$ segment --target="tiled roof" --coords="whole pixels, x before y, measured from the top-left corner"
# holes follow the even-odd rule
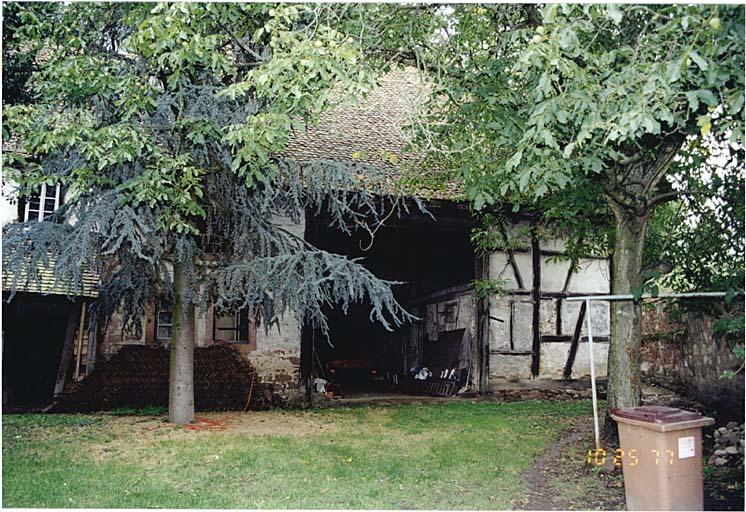
[[[404,150],[410,140],[407,127],[411,125],[420,106],[426,101],[431,90],[415,67],[393,69],[381,78],[378,86],[364,99],[355,104],[346,103],[321,114],[318,123],[296,133],[291,139],[283,156],[301,162],[328,160],[344,163],[364,163],[376,169],[378,177],[362,177],[363,187],[372,192],[381,193],[402,192],[428,199],[440,199],[457,200],[463,199],[463,193],[457,181],[441,179],[442,169],[424,167],[422,154]],[[3,151],[16,150],[17,140],[3,140]]]
[[[23,292],[57,295],[90,297],[94,298],[98,296],[99,288],[98,276],[91,272],[83,272],[83,277],[81,286],[77,287],[70,282],[65,282],[64,280],[56,281],[54,272],[55,262],[54,258],[50,257],[49,262],[49,266],[40,266],[37,270],[38,281],[29,277],[24,271],[20,273],[20,281],[14,291]],[[2,274],[2,291],[12,291],[13,272],[4,267]]]
[[[301,162],[308,162],[316,160],[330,160],[343,163],[365,163],[373,167],[383,175],[383,180],[366,180],[365,188],[373,192],[390,192],[392,186],[410,195],[436,199],[460,199],[462,194],[458,184],[452,181],[433,185],[425,185],[434,181],[427,178],[440,171],[436,169],[426,170],[422,164],[422,154],[404,151],[410,138],[406,128],[411,124],[418,109],[428,97],[431,89],[423,80],[417,69],[411,67],[391,71],[380,79],[379,85],[363,100],[356,104],[345,104],[323,113],[318,123],[294,135],[283,156]]]

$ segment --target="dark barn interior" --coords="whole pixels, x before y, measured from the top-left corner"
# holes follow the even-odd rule
[[[306,221],[306,239],[318,247],[330,252],[363,259],[362,263],[378,277],[406,283],[393,287],[396,298],[407,310],[423,319],[389,331],[369,319],[370,303],[354,305],[346,314],[338,308],[327,308],[330,330],[329,343],[321,333],[304,327],[305,376],[320,377],[339,385],[345,396],[361,393],[395,391],[400,377],[408,372],[407,363],[411,340],[422,332],[424,321],[420,298],[447,288],[471,283],[474,279],[475,263],[470,236],[472,220],[467,209],[451,203],[431,203],[426,206],[435,219],[414,209],[398,218],[390,218],[377,233],[370,249],[370,234],[359,230],[350,235],[330,227],[328,218],[308,214]],[[433,352],[432,358],[440,357]]]
[[[3,301],[3,317],[14,319],[3,323],[3,405],[9,407],[33,407],[44,406],[52,402],[57,374],[66,333],[66,328],[76,303],[62,296],[54,295],[45,296],[31,293],[18,293],[10,303]]]

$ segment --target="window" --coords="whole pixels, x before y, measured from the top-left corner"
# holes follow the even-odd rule
[[[458,320],[459,306],[458,300],[453,302],[449,302],[444,305],[443,315],[444,323],[454,323]]]
[[[59,184],[53,185],[42,184],[38,194],[32,194],[24,200],[23,214],[22,219],[24,222],[29,221],[42,221],[54,212],[60,206],[61,200],[61,188]]]
[[[213,320],[213,340],[217,341],[239,343],[251,343],[255,337],[255,327],[246,310],[242,310],[235,314],[220,314],[214,313]]]
[[[172,333],[173,325],[172,310],[171,306],[163,303],[160,303],[156,315],[156,339],[159,341],[165,341],[170,340]]]

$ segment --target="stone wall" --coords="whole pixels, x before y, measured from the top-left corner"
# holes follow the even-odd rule
[[[700,402],[719,414],[720,419],[744,419],[744,378],[743,372],[731,378],[719,378],[724,370],[736,370],[742,363],[733,353],[730,341],[715,335],[713,328],[714,318],[701,313],[684,313],[679,321],[672,321],[662,305],[645,307],[643,321],[643,338],[641,351],[643,379],[647,382],[657,384],[679,392]]]

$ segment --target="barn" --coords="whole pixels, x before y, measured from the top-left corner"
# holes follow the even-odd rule
[[[382,78],[379,86],[363,101],[325,112],[319,123],[294,136],[284,157],[298,161],[331,160],[342,163],[363,161],[379,169],[393,183],[402,183],[409,194],[421,197],[429,213],[414,210],[388,219],[374,234],[359,232],[350,236],[330,228],[330,219],[309,211],[299,224],[280,218],[274,220],[321,249],[363,259],[363,264],[380,277],[401,282],[395,289],[397,300],[420,319],[390,332],[369,321],[366,303],[344,311],[328,307],[330,331],[328,338],[287,313],[278,326],[265,330],[247,313],[220,316],[210,307],[197,312],[194,345],[200,349],[220,345],[251,362],[258,380],[284,402],[310,398],[313,381],[320,378],[332,383],[345,397],[378,393],[454,395],[468,391],[483,392],[510,387],[524,388],[565,378],[583,378],[589,374],[581,303],[566,300],[572,296],[608,294],[610,289],[610,263],[607,258],[587,257],[575,268],[564,258],[564,241],[537,236],[530,213],[506,211],[506,232],[527,234],[512,249],[484,254],[474,247],[472,231],[478,224],[456,183],[440,183],[419,167],[418,155],[405,151],[408,140],[406,128],[429,89],[415,69],[396,69]],[[121,319],[114,317],[106,330],[86,325],[81,310],[96,294],[77,292],[79,299],[70,303],[68,290],[29,288],[4,307],[4,364],[16,365],[13,354],[22,354],[27,366],[4,370],[16,380],[3,381],[3,405],[44,404],[72,382],[83,381],[97,368],[104,368],[125,346],[138,345],[166,350],[171,333],[171,312],[167,305],[149,304],[142,332],[122,328]],[[609,305],[594,301],[592,314],[598,373],[604,376],[609,332]],[[42,220],[47,199],[64,200],[52,186],[27,206],[7,208],[3,222],[35,214]],[[39,301],[60,318],[44,327],[55,336],[29,335],[25,326],[39,318]],[[48,383],[30,395],[18,390],[36,378]],[[487,294],[474,284],[488,279],[501,285]],[[44,366],[27,362],[36,360],[49,361]],[[131,374],[137,376],[139,369],[133,364]]]

